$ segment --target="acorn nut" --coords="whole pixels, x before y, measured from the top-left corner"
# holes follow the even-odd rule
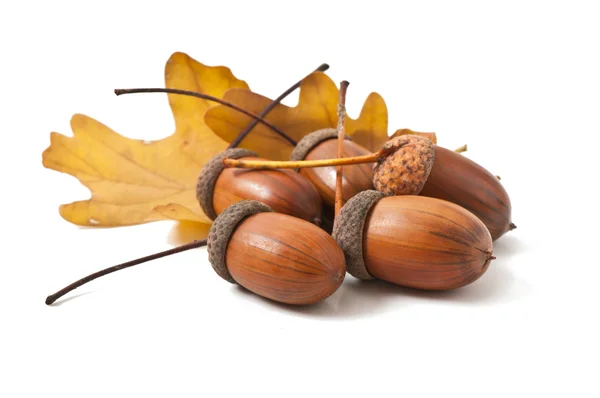
[[[205,214],[213,220],[229,206],[242,200],[255,200],[265,203],[278,213],[288,214],[319,225],[322,218],[322,203],[318,192],[305,178],[292,170],[245,170],[225,168],[222,163],[223,158],[260,160],[255,152],[240,148],[226,150],[217,155],[205,164],[200,173],[197,184],[197,198]]]
[[[493,258],[492,254],[493,246],[490,233],[482,222],[470,212],[453,203],[440,199],[409,195],[401,196],[388,196],[373,189],[356,195],[343,206],[335,222],[332,236],[345,253],[347,272],[359,279],[380,279],[402,286],[426,290],[446,290],[461,287],[472,283],[484,274]]]
[[[232,283],[236,283],[259,295],[282,303],[293,304],[311,304],[324,300],[336,291],[344,279],[346,270],[344,254],[332,237],[314,224],[289,215],[274,212],[267,206],[257,201],[245,200],[231,206],[218,216],[209,231],[208,246],[209,260],[217,273],[224,279]]]

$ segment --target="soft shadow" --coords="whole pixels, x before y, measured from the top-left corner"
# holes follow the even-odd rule
[[[398,293],[396,286],[380,281],[374,281],[364,282],[347,275],[345,280],[338,290],[328,298],[319,303],[311,305],[292,305],[284,304],[259,296],[240,286],[236,286],[232,289],[234,293],[244,296],[244,300],[255,300],[262,305],[267,305],[283,311],[311,317],[322,317],[332,319],[347,319],[369,317],[378,314],[391,305],[397,308],[397,299],[390,303],[391,296]]]
[[[188,243],[194,240],[200,240],[207,237],[210,226],[210,224],[201,223],[186,221],[180,221],[175,224],[170,231],[168,237],[168,243],[176,246]]]
[[[506,266],[510,255],[510,251],[495,259],[488,269],[478,280],[464,287],[446,291],[427,291],[403,287],[379,280],[363,281],[354,278],[348,275],[338,291],[322,302],[312,305],[298,306],[282,304],[259,296],[239,286],[232,289],[235,294],[243,295],[245,300],[253,300],[278,309],[284,311],[312,317],[323,317],[333,319],[346,319],[370,317],[380,313],[412,304],[417,300],[434,301],[441,304],[480,306],[504,303],[515,300],[520,300],[531,293],[532,287],[526,282],[516,279]],[[507,239],[507,247],[520,247]]]
[[[85,292],[69,296],[65,298],[62,298],[56,301],[48,307],[54,307],[63,305],[63,304],[80,297],[83,296],[93,293],[93,291],[87,291],[89,292]]]

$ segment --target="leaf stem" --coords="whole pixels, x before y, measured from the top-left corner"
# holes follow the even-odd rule
[[[114,91],[117,96],[125,94],[146,93],[166,93],[190,96],[212,101],[233,109],[263,124],[271,129],[291,144],[295,146],[296,142],[284,132],[275,126],[261,118],[260,116],[219,98],[202,93],[192,91],[168,88],[136,88],[134,89],[115,89]]]
[[[130,267],[153,260],[188,250],[204,246],[207,244],[207,239],[196,240],[184,245],[171,249],[133,260],[107,268],[89,275],[69,285],[55,293],[47,297],[45,301],[45,305],[51,305],[58,299],[77,288],[102,276]]]
[[[344,126],[346,114],[346,110],[345,105],[347,89],[349,85],[349,82],[344,80],[340,84],[338,107],[337,111],[338,115],[338,125],[337,123],[338,141],[337,154],[338,158],[343,158],[343,151],[345,135],[345,128]],[[342,188],[343,178],[343,165],[338,165],[336,171],[335,207],[334,217],[337,217],[343,204],[343,192]]]
[[[269,104],[258,116],[260,119],[264,119],[281,101],[294,91],[299,88],[302,82],[314,72],[323,72],[329,69],[329,64],[323,63],[310,74],[306,76],[302,79],[289,88],[278,97]],[[250,122],[230,144],[227,149],[236,148],[246,137],[253,128],[259,123],[259,119],[255,119],[251,122]],[[291,138],[291,142],[289,139],[288,141],[291,145],[295,146],[297,142]]]

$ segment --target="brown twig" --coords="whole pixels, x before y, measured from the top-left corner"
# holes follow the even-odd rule
[[[184,245],[171,249],[133,260],[117,265],[105,269],[89,275],[69,285],[55,293],[47,297],[44,304],[51,305],[58,299],[77,288],[102,276],[136,265],[160,258],[188,250],[204,246],[207,244],[207,239],[202,240],[196,240]]]
[[[289,88],[278,97],[269,104],[258,116],[259,118],[263,119],[286,97],[298,88],[304,80],[312,74],[311,73],[299,81]],[[232,141],[228,147],[228,149],[234,148],[238,146],[254,127],[259,123],[259,119],[255,119],[249,123],[239,135]],[[323,72],[329,69],[329,65],[325,63],[316,68],[314,72]],[[296,145],[296,141],[292,139],[292,141],[287,140],[294,146]]]
[[[337,127],[338,137],[338,141],[337,154],[338,158],[343,158],[343,151],[345,135],[345,128],[344,126],[346,114],[345,102],[347,89],[349,85],[349,81],[342,81],[340,84],[338,108],[337,110],[338,116],[338,123]],[[337,217],[343,204],[343,165],[338,165],[336,171],[335,207],[335,217]]]
[[[137,88],[135,89],[115,89],[114,91],[117,96],[125,94],[146,93],[166,93],[190,96],[212,101],[235,110],[263,124],[271,129],[292,145],[296,146],[296,142],[284,132],[275,126],[261,118],[260,116],[246,110],[231,103],[216,97],[201,93],[192,91],[167,88]]]

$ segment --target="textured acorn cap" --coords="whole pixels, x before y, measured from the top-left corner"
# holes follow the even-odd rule
[[[376,279],[368,273],[363,257],[363,234],[365,221],[372,207],[381,199],[387,195],[375,190],[366,190],[357,194],[347,201],[341,209],[339,214],[335,220],[332,235],[344,253],[346,261],[347,272],[356,278],[365,280]]]
[[[233,232],[239,223],[245,218],[254,214],[273,211],[270,207],[261,202],[253,200],[243,200],[230,206],[217,217],[209,229],[207,244],[207,249],[209,256],[209,262],[218,275],[230,283],[236,283],[227,269],[226,262],[226,255],[228,243]]]
[[[238,159],[244,157],[254,157],[258,156],[255,152],[242,148],[231,148],[220,153],[207,162],[202,169],[198,178],[196,189],[196,195],[202,209],[207,216],[213,220],[217,219],[217,215],[214,209],[213,202],[215,184],[224,167],[222,161],[225,158]]]
[[[402,135],[391,139],[384,145],[384,149],[389,147],[400,146],[397,150],[381,160],[374,166],[373,183],[377,190],[389,195],[418,195],[421,191],[432,169],[435,158],[434,144],[429,139],[414,135]]]
[[[338,134],[337,130],[334,128],[324,128],[326,129],[317,130],[303,137],[297,144],[292,152],[290,156],[290,160],[304,160],[310,151],[315,147],[325,140],[330,139],[337,138]],[[345,135],[345,140],[352,140],[350,136]]]

